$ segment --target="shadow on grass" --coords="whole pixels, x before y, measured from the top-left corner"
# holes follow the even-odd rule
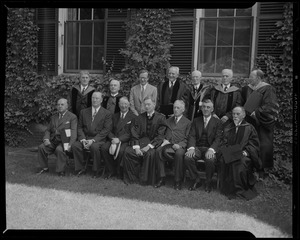
[[[36,175],[37,167],[37,153],[33,153],[25,150],[18,151],[10,151],[5,153],[6,174],[6,181],[12,183],[25,184],[29,186],[35,186],[43,188],[50,188],[67,191],[85,193],[93,193],[98,195],[122,198],[182,206],[194,209],[206,209],[212,211],[221,211],[236,212],[246,214],[278,228],[285,233],[292,235],[292,191],[286,188],[281,188],[262,182],[258,182],[256,186],[260,195],[251,201],[237,200],[228,200],[225,196],[221,195],[216,188],[210,193],[206,193],[202,187],[192,192],[187,190],[190,183],[189,181],[183,183],[182,190],[178,191],[174,190],[172,176],[168,176],[166,185],[158,189],[151,186],[141,186],[137,184],[125,185],[120,179],[112,179],[106,180],[102,178],[93,179],[90,172],[86,175],[79,177],[74,176],[72,165],[66,169],[66,177],[60,177],[55,174],[55,157],[50,157],[49,162],[50,174]]]

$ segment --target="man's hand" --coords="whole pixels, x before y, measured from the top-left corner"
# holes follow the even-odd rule
[[[44,145],[47,146],[51,144],[49,140],[50,139],[45,139],[44,141]]]
[[[225,123],[228,119],[228,117],[227,116],[223,116],[221,119],[222,123]]]
[[[118,144],[120,142],[119,138],[112,138],[112,139],[111,143],[114,144]]]
[[[195,156],[195,149],[191,149],[189,150],[185,153],[185,157],[186,156],[191,158]]]
[[[214,152],[211,150],[207,150],[206,154],[205,152],[205,157],[208,159],[212,159],[214,156]]]
[[[143,151],[142,153],[141,149],[137,148],[135,150],[136,155],[139,156],[143,156]]]
[[[173,144],[172,148],[176,151],[177,150],[181,148],[182,147],[178,144]]]
[[[150,146],[146,145],[148,146],[146,146],[140,150],[144,153],[147,152],[150,148]]]

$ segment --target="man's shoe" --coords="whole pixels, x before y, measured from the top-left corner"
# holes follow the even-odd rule
[[[187,189],[190,191],[194,191],[202,185],[202,183],[200,182],[196,182],[196,181]]]
[[[181,190],[181,182],[175,182],[174,189],[177,190]]]
[[[59,171],[58,176],[62,177],[65,176],[65,172],[63,171],[61,172],[60,173]]]
[[[44,168],[40,170],[37,172],[38,175],[49,172],[49,168]]]
[[[208,194],[209,193],[212,191],[212,187],[211,184],[206,184],[205,190]]]
[[[161,178],[158,183],[153,187],[158,188],[164,185],[165,185],[165,181],[164,178]]]
[[[84,169],[80,170],[77,174],[77,177],[82,176],[80,175],[85,175],[86,174],[86,170]]]

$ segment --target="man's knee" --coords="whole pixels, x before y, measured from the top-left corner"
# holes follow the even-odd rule
[[[100,150],[100,146],[97,144],[93,143],[90,147],[90,151],[93,152],[101,151]]]

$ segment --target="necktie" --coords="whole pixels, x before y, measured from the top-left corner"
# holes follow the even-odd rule
[[[85,87],[83,88],[81,93],[83,94],[85,90]]]
[[[97,114],[97,110],[95,108],[94,114],[92,116],[92,122],[93,122],[96,115]]]
[[[142,86],[141,91],[141,95],[142,101],[144,98],[144,93],[145,89],[144,91],[144,86]]]
[[[59,114],[59,119],[63,118],[62,117],[62,114]]]
[[[204,118],[204,128],[208,127],[207,126],[208,121],[207,118]]]
[[[178,121],[178,117],[175,117],[175,123],[176,125]]]
[[[121,113],[121,119],[124,119],[124,113]]]
[[[225,86],[224,91],[226,92],[228,88],[229,87]]]

